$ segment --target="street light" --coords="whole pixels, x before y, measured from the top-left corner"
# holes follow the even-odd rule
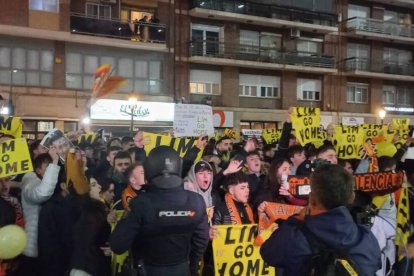
[[[134,113],[137,106],[138,99],[137,96],[132,93],[128,99],[130,111],[131,115],[130,128],[131,137],[133,137],[134,117]]]
[[[386,111],[382,109],[381,110],[380,109],[378,113],[380,120],[381,118],[381,125],[383,125],[383,122],[386,115]]]

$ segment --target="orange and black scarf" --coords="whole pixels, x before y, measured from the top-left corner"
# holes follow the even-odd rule
[[[226,206],[229,212],[232,224],[242,224],[241,218],[233,199],[230,193],[227,193],[225,196],[225,200]],[[254,220],[253,213],[251,207],[247,203],[243,205],[245,208],[249,219],[252,224],[255,223]]]

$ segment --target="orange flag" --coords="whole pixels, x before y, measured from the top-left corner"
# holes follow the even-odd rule
[[[110,64],[104,64],[96,69],[94,75],[94,81],[92,89],[92,99],[97,99],[102,98],[110,94],[114,93],[121,87],[127,84],[127,80],[125,78],[118,76],[111,76],[112,70]]]

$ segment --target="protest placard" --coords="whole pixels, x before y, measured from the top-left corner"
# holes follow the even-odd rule
[[[275,143],[280,140],[281,134],[282,134],[282,130],[277,129],[273,128],[267,128],[269,129],[264,129],[262,130],[262,134],[263,138],[267,144],[271,144]]]
[[[358,126],[335,126],[335,129],[332,141],[336,151],[338,158],[347,159],[360,158],[359,153],[360,148],[364,141],[364,132],[362,128]]]
[[[193,137],[188,139],[171,137],[171,136],[157,134],[146,132],[143,133],[144,141],[144,149],[148,157],[149,152],[156,147],[163,145],[169,146],[178,152],[181,157],[184,157],[188,150],[197,144],[198,138]],[[201,159],[202,152],[200,150],[197,160]]]
[[[320,137],[321,132],[320,127],[320,108],[300,107],[294,107],[291,117],[292,123],[295,130],[296,135],[295,135],[300,144],[303,146],[308,143],[312,143],[316,142],[317,143],[321,140],[323,140],[323,137]]]
[[[27,143],[25,138],[18,138],[16,139],[12,139],[5,141],[0,144],[0,161],[1,159],[0,168],[0,176],[1,178],[33,171],[33,169],[30,154]]]
[[[251,224],[249,225],[217,225],[218,233],[212,244],[214,261],[215,275],[220,276],[230,276],[241,275],[246,276],[257,275],[275,275],[275,268],[267,266],[267,265],[260,256],[260,247],[255,245],[254,242],[257,232],[257,224]]]
[[[54,129],[50,131],[45,135],[40,144],[45,147],[49,149],[51,146],[55,147],[60,158],[62,162],[65,162],[66,156],[69,151],[73,146],[73,145],[68,138],[64,135],[62,131],[56,128],[54,128]]]
[[[207,135],[211,136],[214,135],[212,107],[207,105],[185,104],[176,104],[175,106],[173,128],[175,137],[197,137],[201,135]]]
[[[23,124],[22,120],[18,117],[16,117],[4,116],[0,115],[0,132],[1,136],[4,136],[12,138],[20,138],[22,135]]]

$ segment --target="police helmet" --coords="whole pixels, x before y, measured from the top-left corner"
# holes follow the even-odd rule
[[[145,176],[149,183],[159,188],[163,188],[165,189],[177,187],[183,184],[183,181],[181,177],[182,165],[182,159],[176,151],[170,147],[166,146],[160,146],[155,148],[149,153],[148,157],[145,162],[144,166],[145,172]]]

